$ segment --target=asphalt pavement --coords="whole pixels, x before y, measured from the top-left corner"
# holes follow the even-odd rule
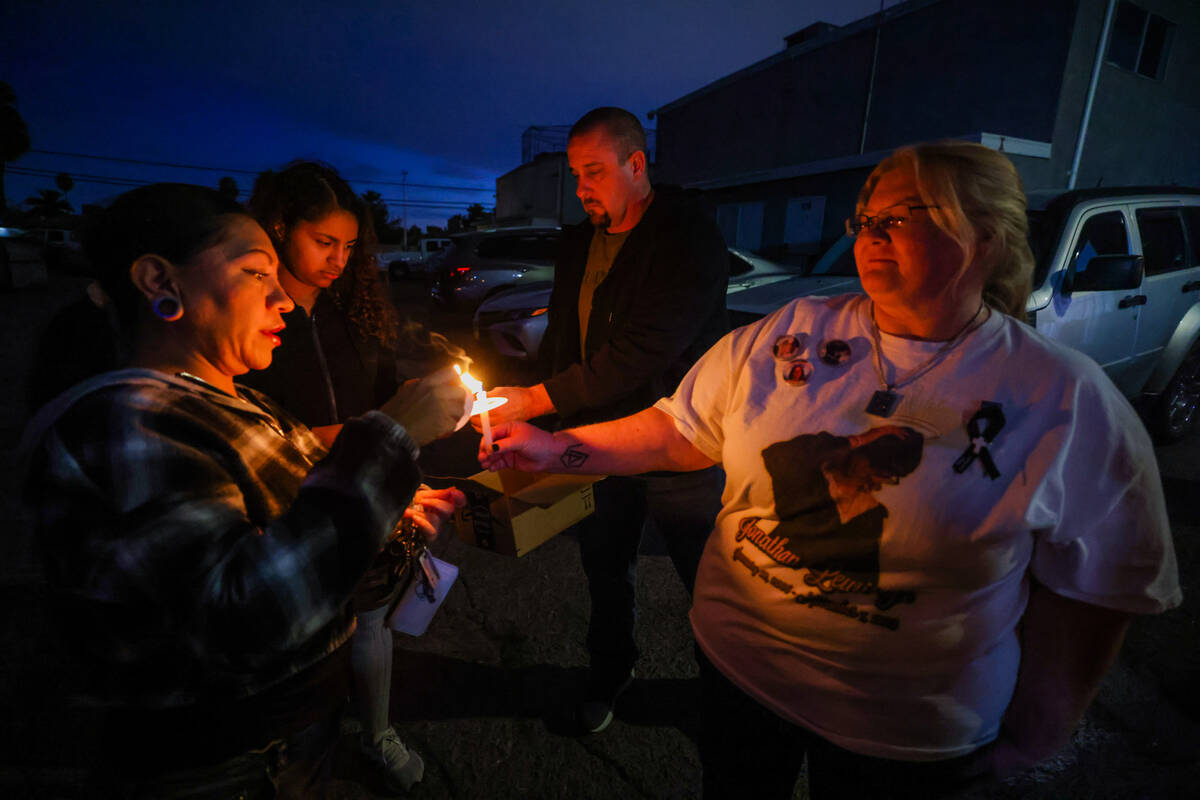
[[[658,541],[648,536],[639,565],[639,641],[642,651],[635,682],[618,706],[614,723],[600,735],[577,737],[566,732],[561,721],[584,675],[588,600],[576,542],[568,531],[519,560],[482,551],[445,534],[434,550],[460,568],[460,576],[426,635],[419,638],[397,635],[392,714],[403,739],[424,756],[427,776],[409,795],[414,798],[682,798],[698,796],[700,775],[696,746],[698,688],[686,615],[688,599]],[[1181,609],[1135,622],[1122,653],[1070,746],[1055,758],[1008,783],[975,792],[969,800],[1076,798],[1190,798],[1200,796],[1200,529],[1200,436],[1158,451],[1184,585],[1185,601]],[[22,391],[36,341],[56,309],[83,289],[82,280],[51,274],[49,281],[0,294],[0,380],[8,392],[0,396],[0,486],[0,515],[7,535],[0,537],[0,595],[5,604],[0,679],[0,797],[88,798],[87,772],[95,757],[96,713],[68,701],[72,669],[57,642],[71,630],[53,630],[44,610],[45,593],[32,551],[29,520],[19,503],[14,447],[29,410]],[[490,384],[529,374],[503,365],[470,341],[468,319],[439,315],[428,307],[416,280],[395,283],[392,294],[406,313],[443,331],[472,351]],[[333,797],[340,799],[384,797],[363,781],[361,766],[348,748],[338,753]],[[450,443],[452,462],[474,446],[466,439]],[[793,797],[808,797],[803,778]]]

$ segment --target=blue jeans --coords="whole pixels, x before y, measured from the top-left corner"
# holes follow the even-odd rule
[[[577,526],[583,567],[588,579],[591,611],[587,641],[592,668],[621,674],[633,666],[639,656],[634,634],[636,622],[636,561],[644,524],[651,519],[661,534],[676,569],[690,596],[700,557],[721,506],[724,472],[716,466],[700,471],[674,474],[608,477],[594,486],[595,512]]]
[[[373,741],[383,734],[390,725],[390,694],[393,666],[393,635],[386,623],[387,604],[374,609],[357,613],[357,628],[351,639],[351,663],[353,676],[352,705],[365,733]]]

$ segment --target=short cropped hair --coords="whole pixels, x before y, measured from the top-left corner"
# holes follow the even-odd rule
[[[989,241],[987,260],[979,266],[986,271],[983,295],[988,304],[1018,319],[1024,319],[1025,305],[1032,290],[1034,259],[1028,240],[1026,200],[1020,177],[1013,163],[1004,154],[980,144],[955,140],[946,140],[901,147],[872,170],[858,197],[856,212],[861,214],[881,176],[896,169],[911,169],[923,204],[931,206],[930,215],[935,224],[958,243],[965,253],[964,271],[975,259],[975,241]]]
[[[646,137],[644,129],[635,115],[628,111],[617,107],[599,107],[588,112],[573,125],[568,134],[568,140],[601,128],[613,139],[619,162],[624,164],[635,151],[646,151]]]

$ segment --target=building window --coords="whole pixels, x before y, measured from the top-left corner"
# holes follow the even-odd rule
[[[727,245],[754,252],[759,251],[762,245],[764,209],[764,202],[746,202],[720,205],[717,210],[717,221]]]
[[[784,242],[790,252],[815,252],[821,240],[824,220],[825,196],[802,196],[789,198],[787,202],[784,229]]]
[[[1187,250],[1182,223],[1177,208],[1165,209],[1138,209],[1136,214],[1141,235],[1146,275],[1154,275],[1181,270],[1188,266]]]
[[[1123,1],[1118,4],[1113,24],[1106,58],[1110,63],[1153,79],[1159,79],[1163,76],[1172,24],[1162,17],[1148,12],[1132,3]]]

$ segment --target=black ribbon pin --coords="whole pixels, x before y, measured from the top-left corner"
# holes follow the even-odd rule
[[[979,410],[969,419],[966,428],[971,441],[967,448],[953,464],[954,472],[963,474],[978,457],[985,475],[993,480],[999,477],[1000,473],[987,447],[1005,425],[1005,417],[998,402],[983,401]]]

